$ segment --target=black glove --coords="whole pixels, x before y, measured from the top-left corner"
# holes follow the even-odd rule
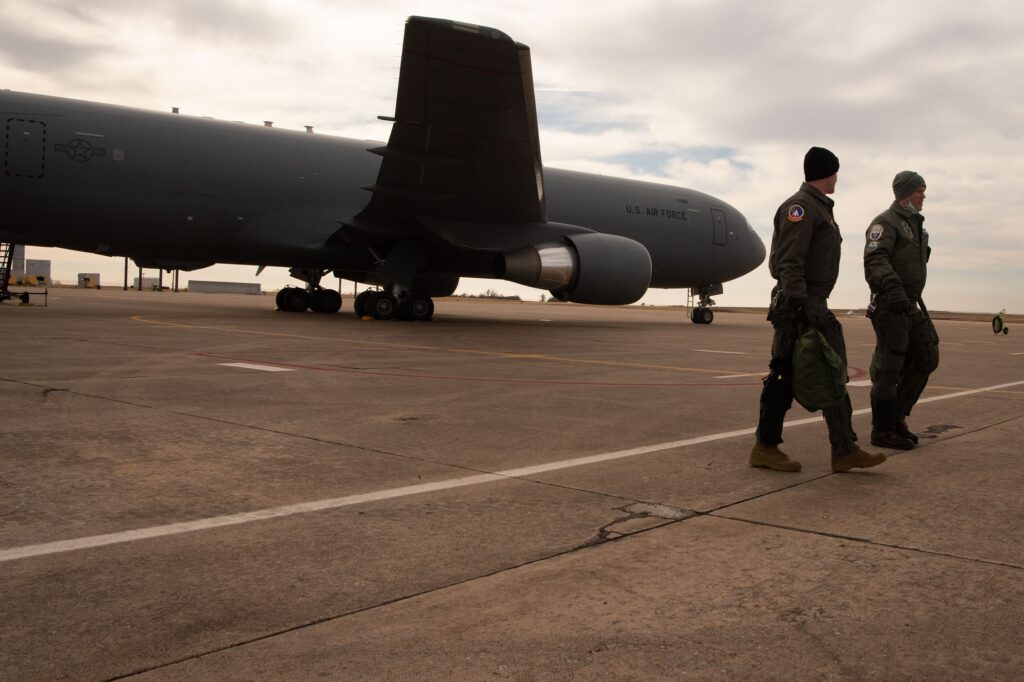
[[[895,290],[888,294],[888,306],[890,311],[895,314],[904,314],[908,312],[912,309],[912,303],[902,290]]]
[[[814,296],[809,296],[806,301],[804,307],[804,318],[808,324],[819,329],[824,329],[829,323],[831,315],[825,298]]]
[[[802,297],[789,297],[787,300],[787,304],[793,317],[791,319],[795,320],[797,324],[808,325],[806,306],[806,298]]]

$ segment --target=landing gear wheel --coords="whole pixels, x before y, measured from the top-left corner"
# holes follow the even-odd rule
[[[429,321],[432,317],[434,310],[434,304],[431,298],[427,297],[414,297],[402,302],[401,309],[401,318],[417,321]]]
[[[342,301],[340,294],[333,290],[327,289],[319,289],[310,295],[310,307],[314,312],[331,314],[336,313],[340,310]]]
[[[369,309],[368,302],[373,295],[377,293],[371,290],[365,290],[357,295],[354,301],[354,310],[357,317],[361,318],[369,314]]]
[[[1009,331],[1008,326],[1004,326],[1002,329],[1002,332],[1004,335],[1009,333]]]
[[[280,309],[291,312],[303,312],[307,310],[309,306],[309,296],[305,290],[294,287],[287,287],[278,292],[277,298],[278,305]]]
[[[396,298],[389,293],[379,292],[369,300],[367,304],[367,309],[374,319],[381,320],[389,320],[394,318],[398,312],[398,302]]]
[[[696,324],[711,324],[714,318],[713,312],[711,309],[698,307],[693,310],[691,314],[691,320]]]
[[[992,319],[992,329],[995,334],[1003,333],[1004,328],[1004,324],[1002,316],[997,316]]]

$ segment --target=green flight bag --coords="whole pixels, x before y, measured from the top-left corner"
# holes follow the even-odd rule
[[[836,406],[843,400],[847,393],[846,388],[847,377],[841,359],[819,330],[809,326],[798,338],[795,345],[793,359],[793,395],[802,407],[812,412]]]

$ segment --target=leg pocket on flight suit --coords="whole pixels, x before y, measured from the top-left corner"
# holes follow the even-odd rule
[[[925,371],[929,373],[935,370],[939,363],[939,338],[934,325],[930,318],[922,316],[920,320],[916,321],[911,331],[911,343],[915,348],[915,352],[920,356],[919,361]]]
[[[901,374],[910,342],[911,328],[911,322],[907,315],[896,314],[880,309],[873,320],[877,338],[876,357],[876,369],[875,376],[886,380],[894,385],[898,382]]]

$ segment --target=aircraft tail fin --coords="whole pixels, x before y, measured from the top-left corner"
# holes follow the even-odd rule
[[[539,138],[529,49],[498,30],[439,19],[410,17],[406,26],[395,116],[387,147],[370,150],[384,157],[376,183],[366,188],[375,195],[361,217],[369,219],[395,218],[397,213],[458,220],[507,223],[544,221],[546,215]]]

